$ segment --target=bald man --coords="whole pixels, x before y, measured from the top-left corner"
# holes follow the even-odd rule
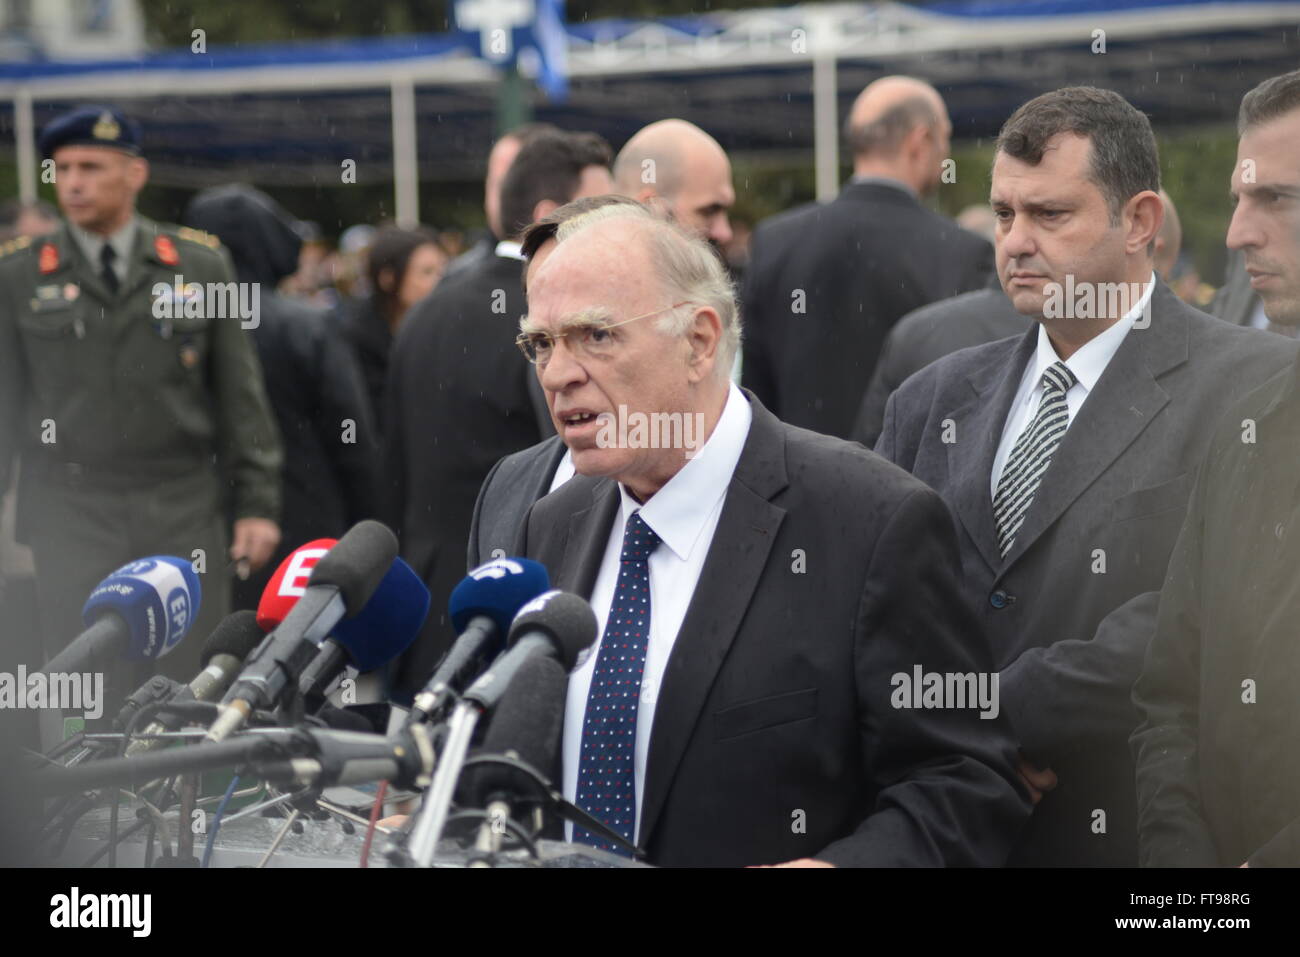
[[[846,137],[854,159],[854,176],[835,200],[787,211],[762,223],[756,230],[742,298],[746,327],[742,379],[783,421],[836,436],[848,438],[887,333],[902,316],[924,305],[985,286],[992,269],[992,245],[922,205],[921,199],[939,188],[952,129],[943,101],[931,85],[909,77],[892,76],[872,82],[855,101],[846,125]]]
[[[695,235],[718,246],[730,241],[733,235],[727,215],[735,200],[730,161],[726,153],[713,137],[695,125],[680,119],[665,119],[651,124],[634,134],[617,156],[613,169],[615,188],[619,193],[655,208]]]

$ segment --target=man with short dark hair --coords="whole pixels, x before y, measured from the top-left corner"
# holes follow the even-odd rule
[[[503,456],[536,443],[552,429],[537,385],[514,345],[515,326],[525,307],[521,284],[520,234],[525,226],[575,198],[610,192],[609,146],[595,134],[556,132],[538,133],[518,152],[501,190],[501,218],[507,232],[490,259],[444,278],[432,294],[411,310],[394,341],[387,402],[386,475],[393,484],[385,515],[399,531],[403,555],[432,591],[432,609],[421,636],[396,666],[394,691],[399,702],[420,688],[454,635],[446,625],[448,595],[462,576],[475,497],[490,468]]]
[[[741,379],[785,422],[841,437],[848,437],[887,333],[902,316],[924,305],[985,286],[993,263],[989,243],[922,205],[920,199],[938,189],[952,128],[942,99],[931,85],[909,77],[891,76],[870,83],[854,103],[847,128],[854,155],[854,177],[833,201],[784,212],[761,223],[755,231],[742,296],[742,312],[747,323]]]
[[[1220,322],[1182,303],[1154,274],[1152,254],[1163,218],[1156,142],[1147,118],[1114,92],[1076,86],[1047,93],[1021,106],[1000,131],[991,180],[998,271],[1008,298],[1032,323],[1027,334],[948,355],[908,379],[889,400],[877,450],[939,491],[959,521],[965,598],[974,620],[990,639],[1004,706],[1020,742],[1020,772],[1037,805],[1011,861],[1023,865],[1133,865],[1138,861],[1133,766],[1126,742],[1137,721],[1129,695],[1153,628],[1158,595],[1199,463],[1226,402],[1293,360],[1297,349],[1283,340]]]
[[[1002,288],[997,276],[993,275],[987,288],[928,305],[907,315],[895,325],[886,338],[879,361],[865,395],[851,438],[871,448],[879,437],[887,399],[908,377],[936,360],[961,349],[1024,333],[1030,321],[1013,307]],[[1160,190],[1165,217],[1155,242],[1153,265],[1158,276],[1168,281],[1181,245],[1181,229],[1176,209],[1168,194]]]
[[[1300,368],[1293,362],[1223,414],[1199,477],[1160,598],[1158,625],[1133,697],[1142,721],[1130,742],[1136,759],[1141,863],[1150,866],[1300,866],[1300,653],[1295,626],[1300,619],[1300,519],[1295,491],[1300,450]],[[1242,255],[1244,267],[1271,323],[1293,329],[1300,324],[1300,79],[1297,71],[1265,80],[1242,98],[1238,123],[1240,142],[1230,187],[1236,203],[1226,244]],[[1295,355],[1289,340],[1268,336],[1269,344],[1283,356]],[[1207,388],[1228,390],[1228,377],[1207,378]],[[1264,377],[1242,375],[1248,386]]]

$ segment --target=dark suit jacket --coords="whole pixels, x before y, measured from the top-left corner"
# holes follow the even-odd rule
[[[951,521],[938,497],[915,479],[859,446],[782,424],[752,397],[753,421],[696,589],[666,667],[654,719],[641,812],[641,836],[652,864],[735,866],[812,856],[841,865],[1001,864],[1029,809],[1010,764],[1011,742],[1001,720],[981,720],[978,710],[911,710],[891,707],[892,675],[914,671],[977,673],[988,666],[980,639],[972,640],[957,598],[955,546]],[[555,585],[589,598],[621,500],[613,480],[577,477],[533,506],[520,552],[547,565]]]
[[[990,471],[1011,402],[1037,344],[1037,322],[1024,336],[954,353],[914,375],[890,399],[877,450],[939,491],[958,519],[963,572],[961,586],[969,607],[993,642],[994,663],[1002,669],[1001,694],[1024,752],[1039,766],[1056,770],[1060,784],[1039,803],[1013,863],[1135,865],[1137,857],[1133,764],[1126,741],[1137,722],[1130,695],[1151,635],[1158,594],[1199,465],[1217,420],[1232,399],[1294,359],[1296,345],[1258,331],[1232,326],[1185,305],[1161,283],[1153,295],[1150,327],[1131,329],[1066,432],[1007,557],[998,556],[990,495]],[[1105,834],[1093,832],[1096,810],[1105,811]]]
[[[877,183],[848,183],[835,200],[786,212],[761,223],[755,233],[741,302],[745,329],[742,380],[779,418],[791,424],[842,437],[848,437],[888,330],[904,315],[929,303],[984,286],[993,265],[992,247],[986,241],[927,208],[902,189]]]
[[[1145,866],[1235,867],[1241,864],[1300,866],[1300,706],[1300,643],[1296,640],[1300,606],[1300,517],[1296,494],[1300,453],[1300,366],[1277,374],[1225,415],[1203,466],[1160,599],[1159,623],[1133,697],[1144,720],[1131,739],[1137,765],[1141,863]],[[1254,697],[1245,701],[1247,679]]]
[[[463,564],[476,497],[486,475],[502,456],[537,443],[544,435],[529,384],[536,376],[514,344],[518,320],[525,310],[519,261],[495,256],[446,279],[407,316],[397,335],[390,365],[386,476],[393,482],[387,515],[400,535],[401,553],[430,588],[433,604],[421,635],[396,666],[394,691],[399,699],[422,686],[453,637],[447,622],[447,603],[450,592],[464,575]]]
[[[469,570],[498,557],[507,556],[520,534],[529,510],[536,501],[548,493],[557,468],[567,449],[558,435],[553,435],[536,445],[505,457],[495,464],[481,487],[474,508],[471,524],[467,560]]]
[[[908,314],[890,330],[860,408],[851,438],[872,448],[880,433],[888,398],[908,377],[938,359],[958,350],[1022,334],[1031,321],[1016,311],[995,277],[989,288],[966,293],[925,306]]]

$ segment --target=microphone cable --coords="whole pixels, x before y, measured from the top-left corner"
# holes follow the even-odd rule
[[[201,869],[208,869],[222,819],[239,782],[239,775],[234,775],[215,813],[202,860],[200,865]]]
[[[376,798],[372,808],[364,839],[360,858],[359,867],[368,869],[368,860],[373,837],[379,817],[381,813],[387,789],[388,782],[385,778],[379,782]]]

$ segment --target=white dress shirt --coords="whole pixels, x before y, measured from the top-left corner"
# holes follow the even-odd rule
[[[603,636],[620,568],[620,557],[626,522],[638,509],[642,519],[662,541],[649,558],[651,608],[650,627],[638,709],[634,760],[637,821],[634,839],[639,840],[646,763],[657,698],[664,670],[690,603],[716,529],[728,487],[747,438],[752,418],[751,405],[732,383],[719,422],[701,450],[642,506],[620,484],[621,508],[615,518],[591,597],[591,605],[597,616],[598,634]],[[600,639],[580,658],[569,678],[563,736],[563,793],[568,800],[575,802],[586,704],[600,645]],[[566,835],[572,840],[572,824],[566,825]]]
[[[522,245],[519,241],[503,240],[498,242],[494,250],[496,256],[514,259],[521,261],[525,260],[522,251]]]
[[[1078,380],[1066,394],[1068,414],[1067,430],[1139,316],[1143,314],[1154,290],[1156,276],[1153,272],[1141,298],[1121,319],[1078,349],[1069,359],[1063,361]],[[1061,360],[1050,340],[1045,326],[1039,324],[1037,350],[1026,368],[1019,388],[1009,410],[990,476],[990,499],[995,497],[998,484],[1015,443],[1025,428],[1030,425],[1039,407],[1043,391],[1043,375],[1046,369]]]
[[[565,454],[558,464],[547,493],[553,492],[574,476],[576,470],[573,464],[571,451],[566,448]]]

